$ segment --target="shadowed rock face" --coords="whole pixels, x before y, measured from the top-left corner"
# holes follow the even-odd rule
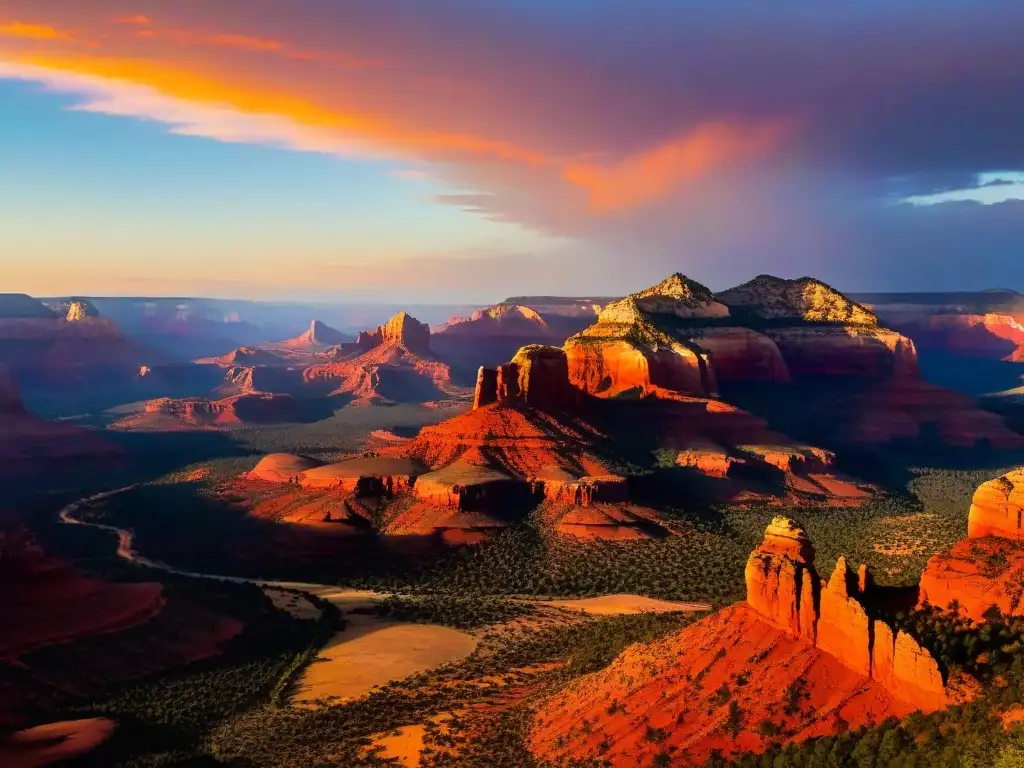
[[[52,319],[56,317],[55,313],[37,300],[24,294],[6,294],[0,293],[0,319]]]
[[[767,620],[840,660],[843,664],[859,674],[877,681],[902,700],[929,712],[942,707],[949,702],[943,680],[936,660],[910,636],[869,615],[865,605],[873,586],[864,566],[855,576],[841,556],[827,584],[822,584],[813,567],[813,549],[803,529],[791,520],[776,516],[766,530],[764,541],[751,555],[746,568],[748,604]]]

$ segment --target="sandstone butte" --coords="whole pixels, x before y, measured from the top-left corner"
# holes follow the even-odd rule
[[[919,603],[948,609],[955,603],[963,615],[975,620],[982,620],[989,609],[995,607],[1005,616],[1024,616],[1024,547],[1021,524],[1024,513],[1024,467],[982,484],[975,493],[969,513],[968,538],[955,544],[949,551],[933,555],[921,577]]]
[[[353,342],[332,347],[326,354],[329,363],[311,366],[303,371],[303,380],[307,386],[323,386],[333,394],[349,394],[364,402],[378,401],[421,402],[463,395],[462,391],[452,383],[450,367],[435,358],[430,346],[430,327],[402,311],[373,331],[361,332]]]
[[[814,571],[813,548],[804,531],[789,519],[775,517],[747,564],[748,598],[656,642],[630,646],[607,669],[576,681],[538,706],[528,743],[535,754],[556,764],[567,759],[605,759],[614,764],[650,765],[655,755],[667,749],[678,763],[701,765],[715,748],[727,755],[762,750],[773,738],[761,735],[756,725],[767,720],[799,741],[903,716],[915,710],[933,711],[961,698],[961,694],[947,689],[936,661],[912,637],[869,615],[873,587],[865,568],[852,575],[841,558],[829,583],[822,583]],[[729,723],[729,706],[735,701],[741,717],[733,736]],[[657,739],[648,738],[652,730],[661,734]]]

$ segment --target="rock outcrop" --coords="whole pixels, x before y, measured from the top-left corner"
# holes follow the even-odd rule
[[[877,318],[865,307],[849,299],[827,284],[809,277],[789,280],[768,275],[761,275],[748,282],[717,294],[716,298],[733,311],[741,310],[760,320],[782,320],[855,326],[874,327],[878,325]]]
[[[579,403],[581,393],[570,384],[567,355],[561,348],[538,345],[520,348],[511,362],[494,369],[481,368],[478,373],[477,383],[474,395],[474,409],[494,403],[504,406],[513,406],[519,404],[546,410],[562,410],[571,409]]]
[[[289,454],[278,453],[265,455],[246,476],[250,480],[278,483],[298,482],[304,472],[322,466],[322,462],[308,457]]]
[[[308,331],[295,338],[282,342],[281,346],[292,349],[326,348],[342,344],[350,340],[345,335],[318,320],[313,320]]]
[[[955,356],[1015,362],[1024,362],[1024,326],[1012,315],[992,312],[981,314],[940,313],[926,314],[900,324],[898,328],[912,338],[921,348],[942,350]]]
[[[76,322],[92,317],[99,317],[100,313],[92,303],[84,300],[76,300],[68,303],[65,318],[68,322]]]
[[[1024,474],[1024,468],[1020,468],[981,485],[974,494],[968,520],[968,537],[972,539],[993,536],[1018,541],[1024,540]]]
[[[629,392],[642,392],[657,388],[709,396],[718,391],[708,353],[683,334],[664,327],[678,322],[694,322],[701,319],[718,320],[728,315],[728,309],[717,302],[707,288],[676,273],[658,285],[607,305],[600,313],[595,324],[567,340],[564,346],[568,360],[570,379],[575,387],[594,396],[610,397]]]
[[[983,621],[992,607],[1007,617],[1024,615],[1024,536],[1021,529],[1021,518],[1024,513],[1024,467],[979,485],[974,495],[968,518],[968,538],[957,543],[952,548],[931,557],[921,577],[919,599],[920,605],[929,605],[947,610],[955,609],[963,615],[976,621]]]
[[[827,584],[821,583],[813,567],[813,550],[802,528],[786,518],[776,517],[766,530],[764,542],[749,557],[746,573],[749,605],[768,621],[833,656],[855,672],[878,682],[895,696],[922,710],[931,711],[945,706],[949,700],[938,664],[930,653],[904,632],[895,630],[884,621],[868,614],[873,585],[864,566],[857,575],[849,570],[844,558],[840,557]]]
[[[820,586],[814,567],[814,549],[804,530],[787,518],[775,517],[767,529],[763,542],[751,555],[747,562],[745,574],[748,604],[770,622],[792,634],[814,643],[818,616],[817,609]]]
[[[112,429],[129,430],[147,429],[160,430],[171,430],[183,428],[208,428],[234,425],[295,423],[300,420],[297,403],[291,395],[254,392],[249,392],[217,400],[197,397],[191,398],[161,398],[147,402],[142,412],[124,418],[111,425]]]
[[[361,402],[427,402],[449,397],[467,397],[469,392],[454,384],[450,367],[436,358],[430,348],[430,331],[428,326],[402,311],[374,331],[360,333],[355,342],[334,347],[323,356],[331,362],[307,367],[302,374],[306,386],[336,395],[351,395]]]

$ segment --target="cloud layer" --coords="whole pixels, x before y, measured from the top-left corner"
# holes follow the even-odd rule
[[[164,123],[175,133],[354,158],[393,161],[397,177],[439,179],[450,188],[436,202],[574,241],[573,255],[606,274],[609,293],[627,276],[640,282],[677,268],[719,286],[759,273],[815,274],[853,289],[1024,286],[1024,219],[1020,200],[985,205],[941,195],[972,186],[980,173],[1024,169],[1024,101],[1024,4],[987,0],[889,0],[840,5],[798,0],[781,7],[751,0],[665,3],[658,0],[535,2],[447,0],[332,4],[301,0],[284,5],[273,0],[90,1],[9,0],[0,14],[0,78],[22,79],[74,96],[79,109]],[[550,290],[574,291],[571,269]]]

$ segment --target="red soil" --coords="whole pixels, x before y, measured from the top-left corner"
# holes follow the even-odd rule
[[[908,714],[914,707],[897,699],[878,683],[858,674],[832,656],[770,624],[743,602],[725,609],[659,642],[630,646],[605,670],[580,680],[539,706],[530,741],[533,753],[546,760],[601,758],[620,764],[650,765],[655,756],[664,751],[680,764],[702,764],[714,748],[730,756],[747,750],[762,751],[769,741],[758,733],[758,725],[767,719],[798,741],[813,737],[844,732],[849,729]],[[729,702],[736,701],[741,711],[738,735],[734,738],[728,730]],[[785,692],[795,685],[802,690],[794,709],[787,712]],[[602,742],[611,745],[606,752],[601,749]],[[725,685],[729,696],[718,693]]]
[[[982,620],[986,611],[995,605],[1004,616],[1024,616],[1024,543],[990,536],[990,538],[961,540],[948,551],[934,555],[929,561],[921,577],[919,598],[920,602],[947,609],[955,600],[962,614],[975,620]]]
[[[115,722],[105,718],[90,718],[90,719],[52,723],[16,732],[0,740],[0,763],[7,768],[39,768],[86,754],[107,740],[115,729]]]

